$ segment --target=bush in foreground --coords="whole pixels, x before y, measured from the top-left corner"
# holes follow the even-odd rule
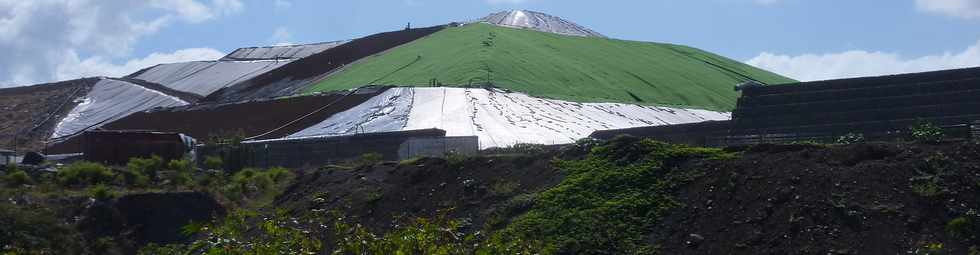
[[[57,178],[59,183],[65,186],[86,186],[98,184],[108,184],[112,182],[114,178],[114,174],[111,169],[101,164],[90,162],[86,162],[82,161],[73,163],[59,170]]]

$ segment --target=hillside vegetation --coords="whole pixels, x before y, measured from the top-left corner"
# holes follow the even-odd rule
[[[476,23],[447,29],[381,54],[366,58],[308,88],[307,92],[329,91],[347,89],[368,85],[427,86],[435,84],[450,86],[483,85],[489,80],[495,86],[522,92],[535,96],[583,102],[619,102],[658,105],[676,105],[719,110],[731,110],[738,96],[732,88],[735,84],[751,79],[770,84],[793,82],[793,80],[720,56],[697,49],[678,45],[562,35]]]

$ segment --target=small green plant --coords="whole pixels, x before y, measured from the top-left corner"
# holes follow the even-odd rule
[[[412,158],[399,161],[399,164],[400,166],[417,165],[418,161],[422,159],[421,157],[414,157]]]
[[[492,184],[489,189],[490,193],[495,196],[508,196],[514,193],[519,188],[520,184],[516,182],[512,181],[499,181]]]
[[[284,211],[278,211],[273,215],[262,220],[255,224],[249,219],[255,219],[257,215],[254,211],[236,210],[223,220],[220,225],[204,224],[191,224],[184,227],[183,232],[188,235],[197,234],[205,235],[205,237],[189,245],[173,245],[163,246],[155,245],[142,249],[138,254],[205,254],[209,255],[242,254],[318,254],[323,250],[323,245],[317,238],[310,236],[310,230],[297,227],[290,224],[294,219],[289,218]]]
[[[449,151],[451,152],[447,152],[444,156],[447,162],[447,163],[450,168],[455,168],[457,169],[463,166],[465,162],[468,158],[466,155],[461,154],[454,151]]]
[[[134,187],[141,188],[148,187],[151,181],[149,177],[142,172],[129,169],[126,169],[118,174],[116,178],[116,182],[129,187]]]
[[[942,195],[946,192],[945,188],[941,185],[937,177],[933,176],[929,176],[918,180],[913,180],[911,187],[913,193],[925,198],[936,198]]]
[[[365,201],[370,204],[372,204],[378,202],[383,198],[383,194],[381,191],[377,190],[373,190],[368,192],[365,194]]]
[[[917,163],[916,168],[919,172],[932,175],[943,175],[951,168],[952,160],[942,152],[937,152],[929,156],[920,162]]]
[[[150,158],[131,158],[127,164],[127,169],[131,171],[141,173],[146,176],[151,180],[155,180],[158,179],[158,172],[164,169],[163,160],[161,157],[155,155]]]
[[[103,184],[96,184],[98,185],[91,186],[88,190],[89,196],[96,200],[100,201],[104,201],[113,199],[116,195],[114,191],[113,191],[107,186]]]
[[[944,130],[940,127],[932,123],[924,121],[921,121],[914,125],[910,129],[910,135],[912,140],[917,142],[924,143],[936,143],[941,142],[944,138],[945,134]]]
[[[98,163],[79,161],[66,166],[59,170],[57,179],[62,185],[69,186],[85,186],[97,184],[106,184],[112,182],[114,178],[113,172],[107,167]]]
[[[84,242],[81,236],[73,226],[67,224],[47,208],[26,208],[3,201],[0,205],[0,221],[2,225],[0,233],[0,254],[75,254],[83,250]]]
[[[292,172],[285,168],[279,167],[274,167],[267,170],[267,173],[271,179],[275,183],[283,183],[283,182],[291,179],[295,176]]]
[[[838,144],[842,144],[846,145],[851,144],[856,144],[861,143],[865,141],[865,138],[863,134],[859,133],[848,133],[846,134],[841,136],[836,139],[836,143]]]
[[[193,166],[189,160],[172,160],[167,163],[167,165],[166,169],[169,170],[177,172],[188,173],[193,171]]]
[[[957,217],[947,223],[945,229],[948,234],[954,237],[963,239],[971,237],[974,233],[974,224],[972,219],[964,217]]]
[[[34,184],[34,181],[31,176],[22,170],[17,169],[5,175],[3,179],[7,186],[12,187],[20,187],[26,185]]]
[[[365,153],[356,159],[352,162],[354,167],[361,167],[370,166],[374,165],[383,161],[383,155],[379,153]]]
[[[337,238],[333,254],[435,254],[439,255],[458,254],[538,254],[539,244],[520,241],[505,241],[498,238],[491,238],[481,241],[482,237],[479,233],[466,233],[461,229],[465,226],[464,222],[447,218],[444,213],[433,219],[417,218],[402,224],[398,224],[397,228],[382,235],[377,235],[368,231],[363,225],[348,222],[343,216],[335,216],[338,220],[334,224],[334,233],[344,233],[343,238]]]
[[[930,242],[922,245],[915,250],[914,250],[913,254],[918,255],[942,255],[946,254],[944,244],[940,242]]]
[[[204,165],[210,170],[222,170],[223,168],[224,163],[222,158],[217,156],[207,156],[204,161]]]

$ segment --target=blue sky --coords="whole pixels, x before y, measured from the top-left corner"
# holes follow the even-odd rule
[[[632,0],[582,1],[560,0],[364,0],[360,1],[312,0],[153,0],[141,1],[105,0],[42,0],[32,1],[0,0],[0,51],[25,61],[0,60],[0,85],[43,82],[95,75],[118,76],[155,63],[216,58],[237,48],[282,43],[305,43],[355,38],[379,32],[401,29],[408,21],[418,27],[474,19],[496,11],[515,9],[535,10],[562,17],[614,38],[682,44],[700,48],[802,80],[822,79],[930,70],[980,65],[980,0]]]

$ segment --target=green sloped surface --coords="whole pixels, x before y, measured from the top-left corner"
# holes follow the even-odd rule
[[[370,85],[429,86],[433,78],[446,86],[464,86],[484,83],[489,78],[495,86],[522,92],[535,96],[582,102],[619,102],[655,105],[674,105],[727,111],[734,108],[737,96],[733,86],[750,78],[768,84],[789,83],[793,80],[720,56],[694,48],[668,44],[558,35],[534,31],[500,27],[479,23],[447,29],[381,54],[369,57],[358,62],[308,88],[307,92],[340,90]]]

